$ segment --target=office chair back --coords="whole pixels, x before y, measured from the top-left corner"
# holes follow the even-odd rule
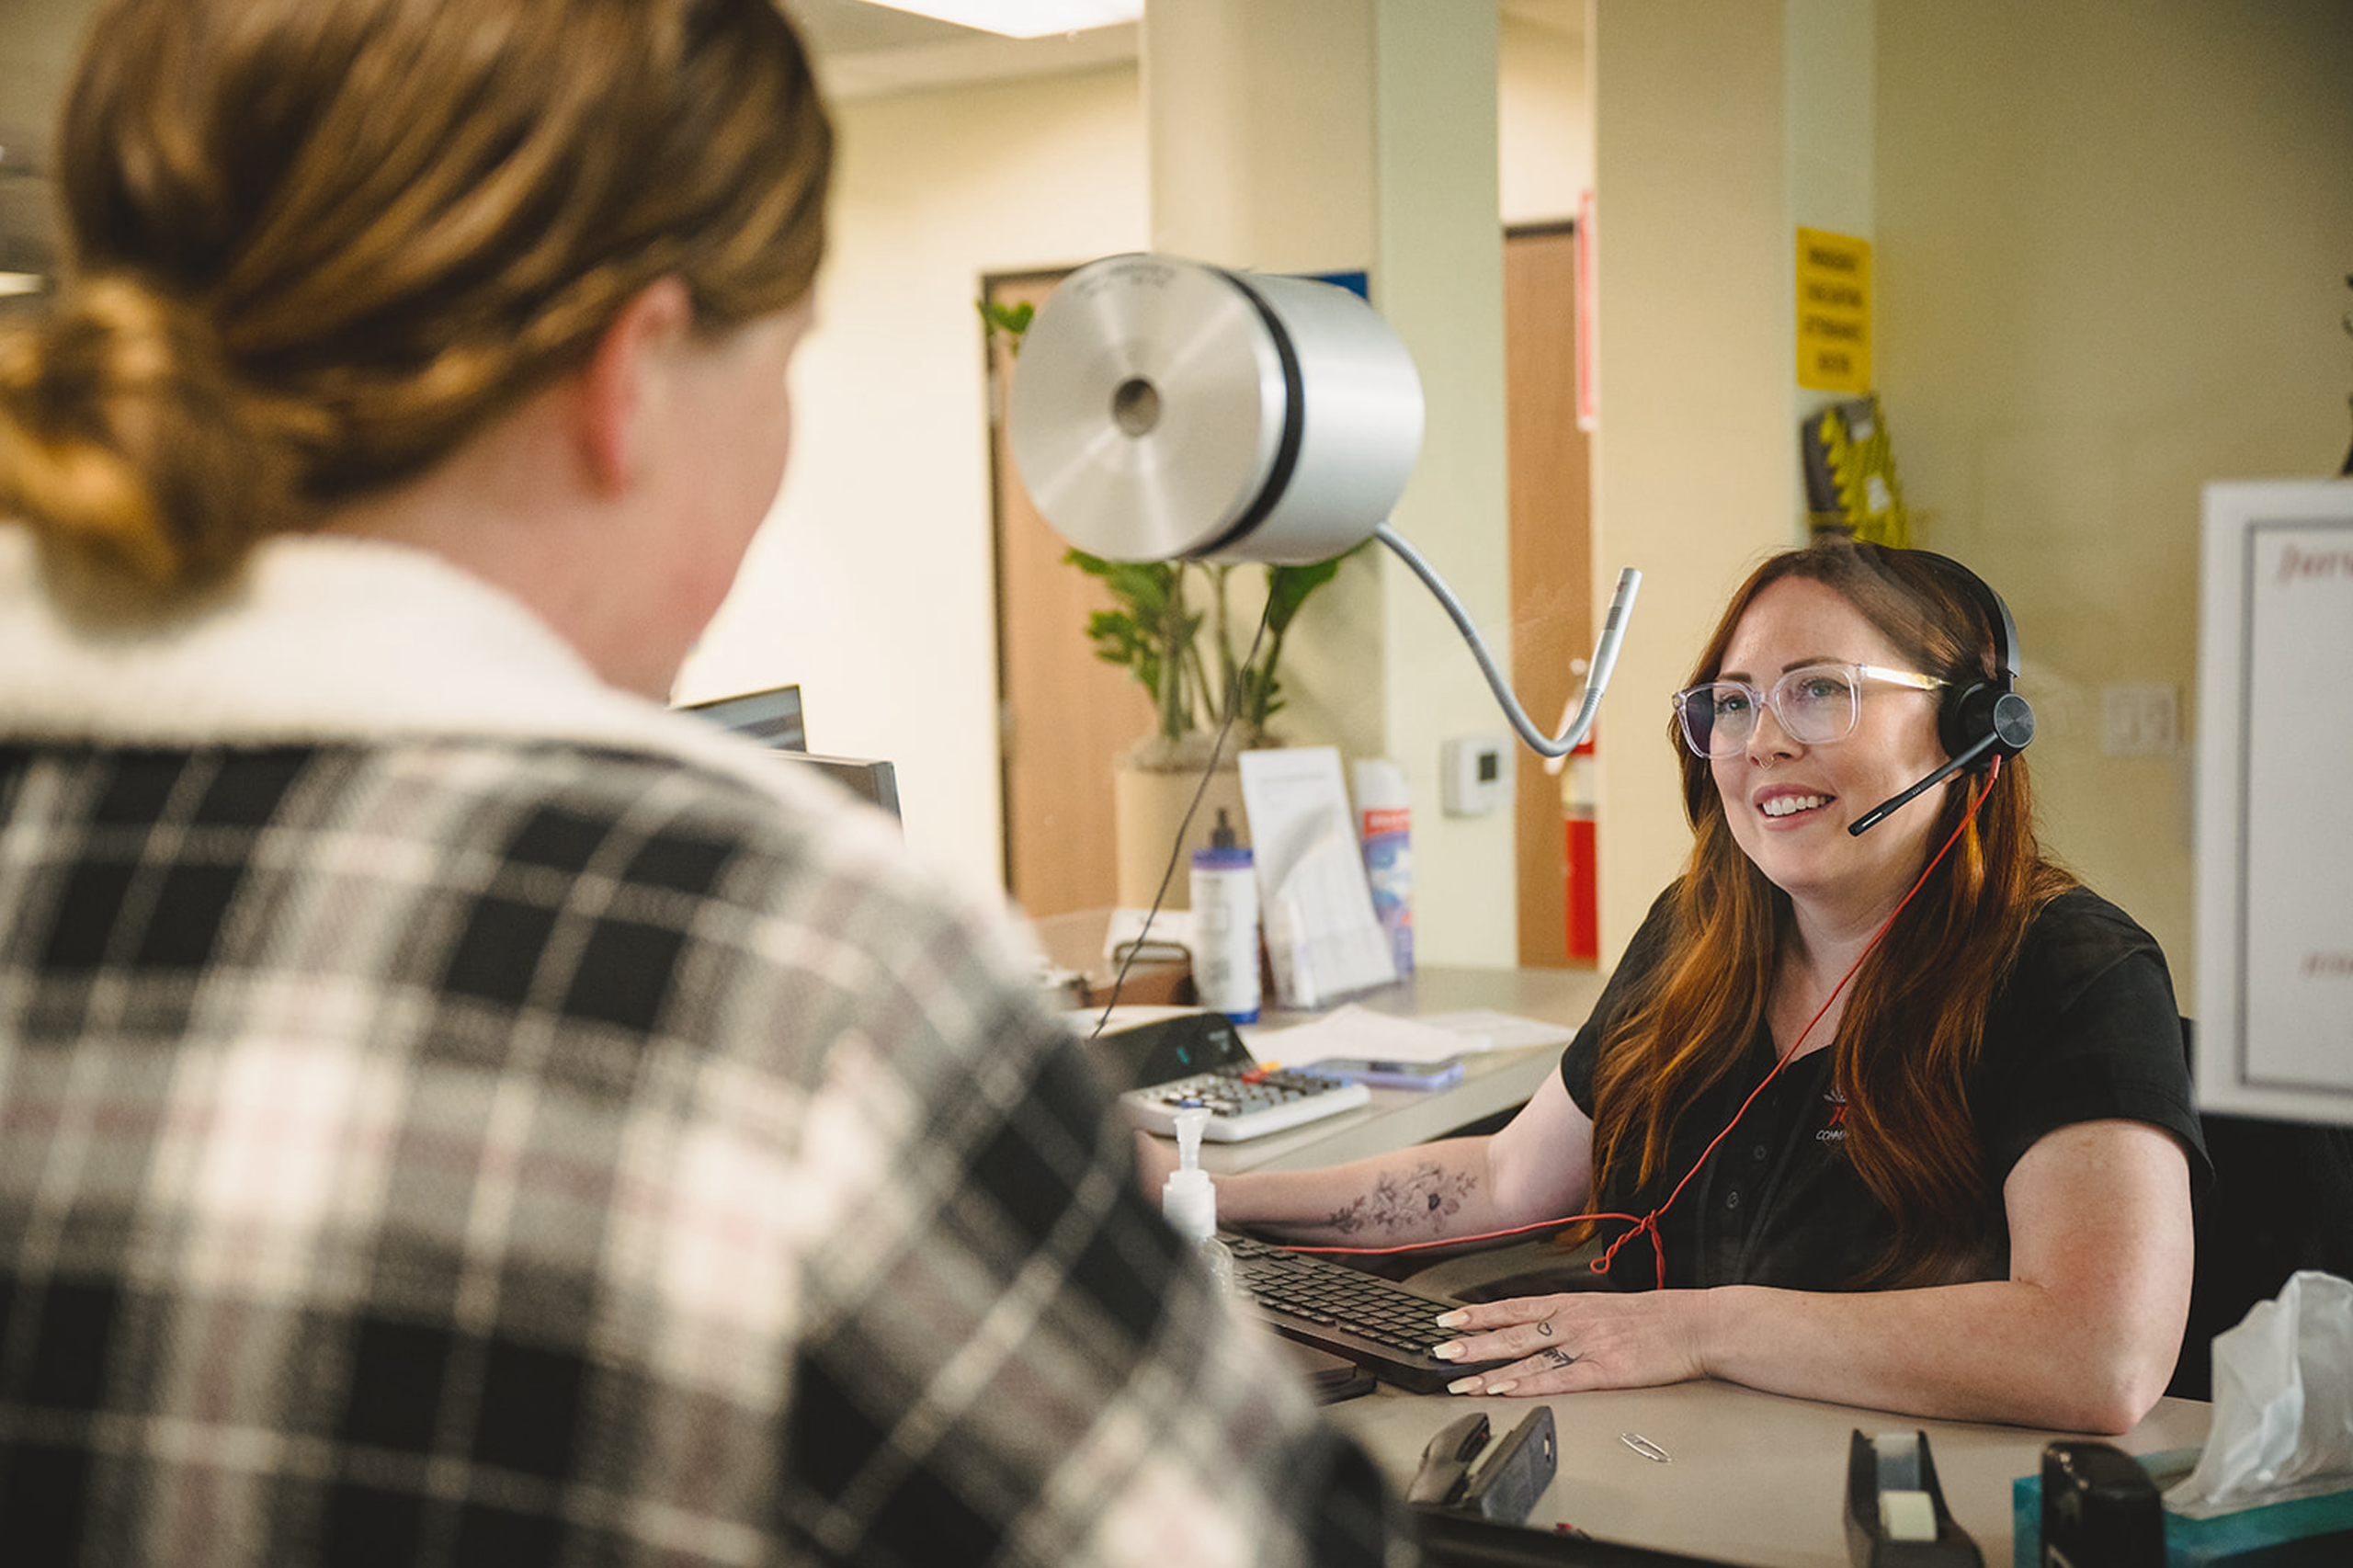
[[[2314,1268],[2353,1279],[2353,1129],[2211,1113],[2200,1118],[2214,1179],[2194,1203],[2196,1261],[2188,1323],[2169,1395],[2204,1400],[2211,1397],[2211,1341],[2236,1325],[2255,1303],[2276,1297],[2294,1271]],[[2184,1051],[2194,1053],[2193,1024],[2183,1019]]]

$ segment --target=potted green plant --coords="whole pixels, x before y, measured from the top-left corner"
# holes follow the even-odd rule
[[[1280,744],[1268,726],[1284,704],[1277,672],[1286,636],[1305,600],[1337,573],[1342,557],[1307,565],[1265,566],[1264,631],[1254,617],[1233,617],[1228,600],[1236,567],[1220,562],[1111,562],[1073,549],[1063,559],[1106,584],[1115,606],[1090,613],[1086,629],[1098,658],[1127,669],[1153,698],[1154,727],[1125,755],[1113,776],[1116,886],[1121,905],[1188,906],[1188,881],[1169,872],[1172,861],[1181,869],[1191,851],[1207,846],[1221,815],[1249,841],[1237,759],[1240,752]]]

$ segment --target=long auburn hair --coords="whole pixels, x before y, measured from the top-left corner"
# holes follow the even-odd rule
[[[1847,1102],[1844,1147],[1864,1184],[1893,1213],[1897,1233],[1890,1252],[1848,1284],[1881,1287],[1947,1280],[1982,1264],[1996,1234],[1997,1201],[1980,1157],[1966,1094],[1991,997],[2014,960],[2028,924],[2074,880],[2042,855],[2033,830],[2029,775],[2021,756],[2003,762],[1981,808],[1962,825],[1984,776],[1964,773],[1944,789],[1930,844],[1960,838],[1860,965],[1832,1045],[1834,1084]],[[1683,1108],[1732,1068],[1762,1025],[1792,906],[1736,846],[1707,759],[1692,756],[1670,718],[1666,737],[1680,759],[1686,812],[1696,835],[1687,873],[1672,891],[1670,954],[1601,1054],[1595,1075],[1597,1187],[1629,1172],[1641,1183],[1659,1175]],[[1836,540],[1768,558],[1733,597],[1686,684],[1716,679],[1734,629],[1763,589],[1788,578],[1808,579],[1834,589],[1922,671],[1964,686],[1995,675],[1993,636],[1984,609],[1943,563],[1915,552]]]
[[[806,297],[821,263],[834,135],[797,33],[772,0],[110,0],[93,19],[58,132],[59,227],[65,265],[55,299],[0,324],[0,514],[28,523],[52,572],[68,567],[103,598],[166,605],[230,576],[264,536],[310,526],[321,509],[426,472],[478,430],[583,363],[632,296],[665,276],[685,283],[699,331],[713,335]]]

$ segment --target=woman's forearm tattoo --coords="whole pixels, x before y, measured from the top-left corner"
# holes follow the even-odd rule
[[[1335,1232],[1345,1235],[1370,1232],[1392,1233],[1427,1233],[1438,1228],[1440,1222],[1460,1211],[1467,1197],[1476,1188],[1476,1177],[1466,1172],[1449,1169],[1434,1162],[1425,1162],[1407,1170],[1382,1171],[1369,1192],[1329,1214],[1326,1221]]]

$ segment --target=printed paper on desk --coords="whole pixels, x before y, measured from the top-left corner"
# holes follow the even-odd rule
[[[1484,1051],[1566,1044],[1577,1034],[1574,1028],[1490,1010],[1475,1009],[1449,1013],[1419,1015],[1419,1023],[1454,1033],[1461,1040],[1459,1051]]]
[[[1417,1020],[1376,1012],[1349,1004],[1308,1023],[1262,1034],[1259,1044],[1267,1058],[1279,1061],[1286,1067],[1302,1067],[1333,1057],[1422,1063],[1444,1062],[1483,1046],[1483,1041]]]
[[[1245,751],[1238,759],[1279,1006],[1313,1009],[1329,999],[1397,979],[1390,942],[1379,924],[1349,813],[1336,747],[1324,746]]]

